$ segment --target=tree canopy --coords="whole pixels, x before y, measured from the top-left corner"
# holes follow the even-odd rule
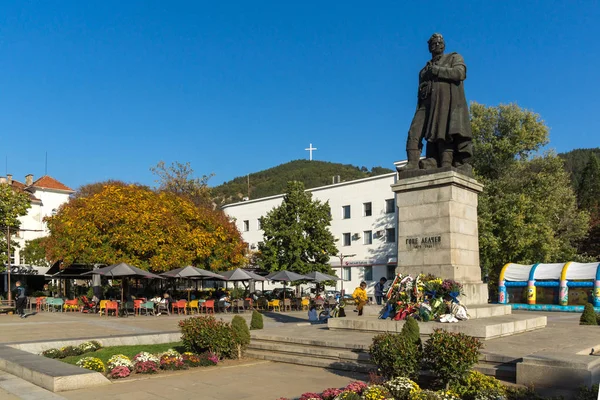
[[[594,153],[590,153],[587,162],[581,172],[577,186],[577,195],[580,208],[587,211],[590,215],[590,228],[587,236],[580,244],[580,252],[597,259],[600,258],[600,159]]]
[[[0,185],[0,228],[5,234],[1,236],[0,245],[0,263],[2,271],[8,259],[7,247],[6,243],[7,237],[6,233],[8,227],[11,233],[10,238],[11,247],[18,247],[18,245],[12,238],[20,226],[19,217],[26,215],[31,205],[29,197],[27,193],[21,192],[13,189],[10,185],[4,183]]]
[[[471,117],[475,147],[473,164],[476,172],[476,178],[486,187],[479,199],[478,214],[479,218],[480,258],[483,274],[489,274],[494,283],[501,267],[508,262],[524,263],[569,261],[577,258],[577,246],[586,233],[589,219],[587,213],[578,210],[575,194],[562,161],[558,156],[550,152],[541,155],[537,153],[548,141],[548,129],[538,115],[513,104],[488,107],[473,102],[471,106]]]
[[[185,163],[175,162],[168,166],[161,160],[156,166],[150,169],[158,178],[156,182],[159,184],[158,190],[169,192],[187,198],[195,204],[201,206],[208,206],[212,203],[210,194],[211,194],[208,182],[213,175],[204,175],[200,178],[194,178],[194,172],[189,162]]]
[[[330,256],[334,256],[337,252],[334,238],[328,228],[331,223],[330,207],[328,203],[323,203],[317,200],[312,200],[312,193],[305,192],[303,183],[291,180],[288,184],[282,204],[268,212],[266,216],[261,218],[261,227],[264,232],[264,241],[259,244],[257,259],[258,264],[264,269],[271,271],[287,270],[302,274],[306,274],[315,271],[331,273],[329,262]]]
[[[25,247],[23,249],[20,253],[21,260],[21,264],[25,264],[44,267],[49,267],[50,264],[46,257],[45,249],[42,244],[45,238],[35,238],[37,239],[30,240],[25,243]]]
[[[118,262],[126,262],[141,268],[160,272],[187,265],[194,265],[213,270],[227,269],[241,266],[245,260],[244,256],[245,246],[235,225],[220,212],[204,207],[198,207],[188,200],[169,192],[157,192],[135,185],[105,184],[98,193],[73,199],[61,207],[56,215],[46,219],[51,234],[43,241],[49,260],[62,260],[65,265],[75,263],[99,263],[112,264]]]

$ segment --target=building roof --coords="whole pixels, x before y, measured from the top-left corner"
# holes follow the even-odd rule
[[[44,175],[36,180],[31,186],[32,187],[42,188],[47,189],[52,189],[65,191],[74,192],[75,191],[57,180],[47,175]]]
[[[24,184],[18,181],[13,179],[11,183],[10,184],[11,187],[14,191],[24,193],[28,195],[31,202],[40,202],[41,200],[37,198],[34,194],[26,190],[27,186]]]

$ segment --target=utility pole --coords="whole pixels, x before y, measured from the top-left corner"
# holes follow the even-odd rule
[[[7,242],[7,280],[8,286],[7,291],[7,295],[9,303],[9,305],[12,299],[11,286],[11,267],[10,254],[11,256],[10,249],[10,226],[8,225],[6,226],[7,230],[6,240]]]

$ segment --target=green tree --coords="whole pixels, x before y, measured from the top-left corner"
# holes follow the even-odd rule
[[[489,274],[491,283],[495,285],[501,266],[508,262],[525,263],[567,261],[577,259],[577,245],[585,235],[588,227],[589,215],[578,210],[575,195],[561,159],[551,152],[540,155],[536,154],[548,141],[548,129],[537,114],[514,105],[503,105],[496,107],[487,107],[473,102],[471,106],[471,118],[475,147],[473,163],[477,179],[486,187],[479,199],[479,223],[480,261],[484,275]]]
[[[156,182],[159,184],[159,190],[173,193],[187,198],[197,205],[207,206],[211,204],[211,192],[208,186],[208,181],[213,175],[204,175],[200,178],[195,178],[193,169],[191,167],[189,162],[183,164],[179,162],[173,162],[170,166],[166,166],[164,162],[160,161],[156,166],[150,169],[158,178]]]
[[[337,253],[334,238],[328,228],[331,223],[330,207],[328,203],[322,203],[317,200],[312,200],[312,194],[305,191],[303,183],[291,180],[288,184],[282,204],[268,212],[266,216],[261,219],[261,226],[264,231],[264,241],[259,243],[258,264],[263,268],[270,271],[288,270],[303,274],[315,271],[330,273],[329,258]]]
[[[29,197],[26,193],[14,190],[10,185],[4,183],[0,185],[0,228],[4,234],[3,240],[0,243],[0,267],[3,271],[8,260],[7,245],[7,237],[12,248],[17,247],[17,243],[12,239],[17,232],[20,225],[19,217],[26,215],[30,206],[30,201]],[[10,232],[10,236],[6,234]]]
[[[38,238],[26,242],[24,249],[20,253],[21,257],[25,260],[26,264],[37,266],[48,267],[50,266],[50,262],[47,260],[45,248],[42,245],[44,238]]]

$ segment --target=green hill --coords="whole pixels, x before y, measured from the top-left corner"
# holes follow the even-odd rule
[[[370,170],[351,165],[319,161],[295,160],[266,170],[250,174],[246,176],[235,178],[211,189],[213,200],[218,206],[240,201],[245,197],[252,199],[260,198],[283,193],[288,181],[302,181],[307,189],[331,184],[334,177],[339,176],[341,182],[354,180],[394,172],[390,169],[381,167],[374,167]],[[248,178],[250,185],[248,191]]]
[[[565,153],[559,153],[558,156],[562,158],[565,162],[565,168],[571,176],[571,180],[574,187],[577,187],[580,177],[582,171],[588,161],[591,154],[595,154],[596,156],[600,157],[600,148],[590,148],[586,149],[575,149]]]

